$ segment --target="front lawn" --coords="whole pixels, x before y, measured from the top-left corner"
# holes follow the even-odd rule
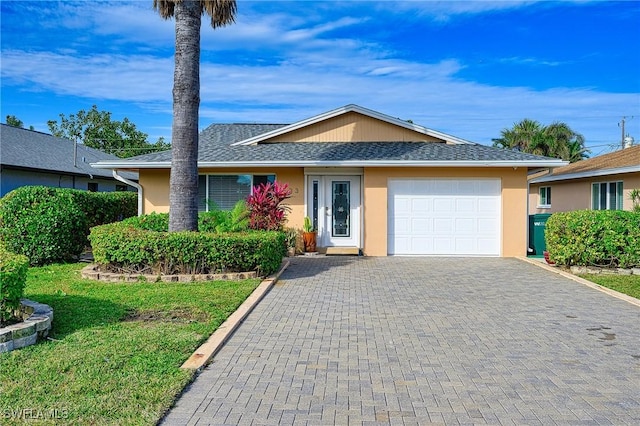
[[[259,284],[259,279],[231,282],[178,283],[107,283],[81,279],[79,272],[84,263],[30,268],[24,297],[53,306],[54,312],[52,339],[33,346],[0,355],[0,423],[30,422],[37,417],[39,424],[53,424],[59,422],[78,424],[154,424],[171,405],[175,397],[192,378],[192,373],[178,368],[191,354],[247,297]]]
[[[640,299],[640,275],[608,275],[600,274],[596,275],[588,274],[581,274],[580,277],[600,285],[628,295],[638,299]]]

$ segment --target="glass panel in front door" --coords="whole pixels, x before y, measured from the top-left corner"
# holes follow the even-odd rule
[[[332,237],[350,237],[350,181],[332,181]]]

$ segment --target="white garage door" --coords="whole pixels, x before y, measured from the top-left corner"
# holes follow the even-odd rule
[[[388,183],[388,254],[406,255],[500,256],[501,235],[501,185],[499,179],[417,179],[413,180],[391,179]]]

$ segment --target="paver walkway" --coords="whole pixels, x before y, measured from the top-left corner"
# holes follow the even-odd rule
[[[168,425],[203,424],[307,424],[311,425],[394,424],[640,424],[640,308],[516,259],[320,257],[295,259],[279,281],[178,401],[163,423]]]

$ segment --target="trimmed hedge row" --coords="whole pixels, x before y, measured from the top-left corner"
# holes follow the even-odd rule
[[[28,256],[31,265],[37,265],[70,260],[82,253],[88,242],[87,238],[90,227],[119,220],[137,214],[137,194],[125,192],[97,193],[70,189],[39,186],[27,186],[15,189],[0,199],[0,238],[10,251]]]
[[[546,245],[551,257],[557,264],[565,266],[577,265],[586,266],[602,266],[627,268],[640,266],[640,213],[625,211],[606,211],[582,210],[569,212],[555,213],[550,217],[546,223],[545,231]]]
[[[248,231],[248,219],[243,219],[242,212],[246,207],[236,205],[235,209],[231,211],[216,210],[208,212],[199,212],[198,217],[198,231],[216,233]],[[138,229],[160,232],[168,232],[169,222],[169,213],[153,213],[140,216],[131,217],[122,221]],[[233,215],[238,211],[238,216]]]
[[[4,324],[13,318],[14,312],[20,308],[20,300],[23,296],[26,280],[29,262],[26,256],[13,253],[7,250],[0,243],[0,324]]]
[[[269,232],[261,231],[237,233],[179,232],[159,232],[137,228],[130,223],[123,222],[93,227],[89,236],[96,263],[110,270],[160,275],[187,274],[202,274],[227,272],[258,271],[258,275],[269,275],[277,270],[286,254],[285,237],[283,232]]]

